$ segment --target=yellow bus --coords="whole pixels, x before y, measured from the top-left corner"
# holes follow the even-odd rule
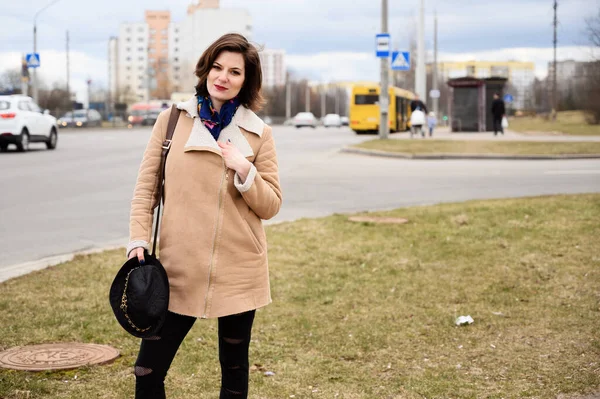
[[[350,128],[358,134],[365,133],[377,133],[379,128],[380,119],[379,96],[381,87],[377,84],[370,85],[357,85],[353,86],[351,95],[349,112]],[[407,90],[396,87],[389,87],[389,126],[391,132],[407,131],[410,127],[410,102],[416,97],[413,93]]]

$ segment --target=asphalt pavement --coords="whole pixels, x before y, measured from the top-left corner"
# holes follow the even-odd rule
[[[600,160],[523,161],[519,160],[410,160],[371,157],[341,153],[340,148],[374,137],[356,135],[347,128],[296,129],[288,126],[275,126],[274,133],[278,152],[284,201],[280,214],[269,223],[341,213],[478,199],[540,195],[546,194],[600,192]],[[32,151],[23,154],[12,151],[0,154],[0,168],[4,171],[0,199],[0,281],[55,263],[68,260],[73,252],[101,250],[108,247],[124,247],[127,243],[129,206],[141,157],[150,133],[151,128],[61,131],[57,150],[46,151],[43,145],[32,145]],[[391,137],[402,137],[403,133]]]

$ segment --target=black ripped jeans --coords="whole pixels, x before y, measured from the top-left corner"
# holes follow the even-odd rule
[[[135,364],[136,386],[135,399],[166,399],[164,381],[171,364],[181,343],[195,322],[196,318],[168,312],[164,325],[158,338],[142,340],[139,354]],[[255,310],[244,313],[218,318],[219,356],[221,367],[221,382],[220,399],[246,399],[248,395],[249,366],[248,353]]]

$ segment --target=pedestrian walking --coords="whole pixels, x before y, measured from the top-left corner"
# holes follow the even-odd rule
[[[137,257],[142,266],[151,238],[153,209],[157,206],[159,169],[163,147],[171,147],[165,170],[164,211],[160,227],[160,260],[166,271],[170,293],[168,310],[164,324],[156,336],[142,340],[134,371],[136,379],[135,399],[165,398],[164,379],[181,343],[197,319],[218,319],[218,334],[221,381],[220,398],[248,398],[249,361],[248,354],[255,311],[271,302],[267,261],[267,242],[261,219],[270,219],[278,213],[282,200],[274,141],[271,129],[253,112],[260,109],[263,102],[261,94],[262,75],[259,55],[255,47],[241,34],[225,34],[206,49],[197,62],[195,73],[198,79],[195,96],[177,105],[180,111],[172,141],[164,142],[171,110],[162,111],[155,124],[140,166],[131,206],[129,244],[126,251],[129,259]]]
[[[413,112],[418,109],[422,110],[426,115],[428,111],[426,106],[420,98],[418,94],[416,94],[414,99],[412,100],[410,104],[411,112]]]
[[[420,133],[422,137],[425,137],[424,126],[426,123],[426,119],[425,114],[420,108],[416,108],[415,110],[411,112],[410,123],[411,123],[410,132],[410,137],[412,138],[414,134]]]
[[[499,131],[504,136],[504,130],[502,124],[502,120],[505,116],[505,106],[504,102],[500,97],[498,93],[493,94],[493,100],[491,108],[492,117],[493,117],[494,136],[496,136]]]
[[[425,134],[423,128],[426,123],[426,116],[427,110],[426,106],[420,99],[419,95],[417,93],[412,101],[411,100],[410,106],[411,112],[410,121],[411,125],[410,129],[411,139],[413,136],[413,134],[417,134],[420,132],[423,138]]]
[[[428,129],[429,127],[429,137],[432,137],[433,133],[434,130],[437,124],[437,119],[435,114],[432,110],[431,112],[429,112],[427,119]]]

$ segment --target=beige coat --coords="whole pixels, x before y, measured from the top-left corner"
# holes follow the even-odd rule
[[[244,183],[236,173],[226,168],[220,149],[210,132],[198,118],[197,99],[193,98],[177,105],[181,112],[166,164],[164,208],[160,229],[160,259],[168,274],[170,287],[170,299],[169,310],[179,314],[205,318],[211,318],[240,313],[267,305],[271,302],[267,256],[267,242],[261,219],[270,219],[278,213],[282,202],[276,153],[271,128],[249,109],[240,106],[230,124],[220,132],[219,141],[230,140],[253,165]],[[165,139],[170,110],[165,110],[158,117],[140,167],[131,207],[130,222],[130,241],[127,252],[136,247],[148,247],[152,233],[153,210],[157,205],[157,174],[160,167],[162,144]]]

